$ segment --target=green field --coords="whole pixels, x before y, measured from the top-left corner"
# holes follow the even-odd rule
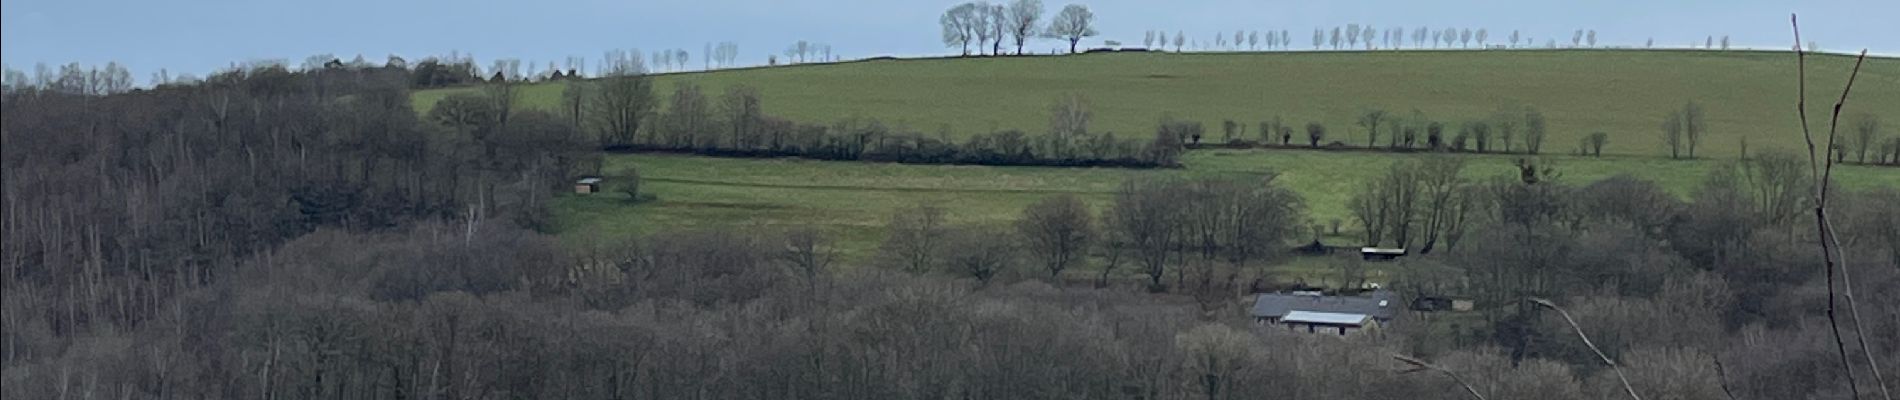
[[[1416,109],[1432,120],[1456,123],[1486,117],[1506,103],[1537,106],[1550,121],[1545,153],[1567,153],[1589,132],[1602,131],[1611,135],[1607,153],[1653,156],[1665,153],[1659,127],[1664,115],[1691,100],[1703,103],[1710,129],[1697,152],[1706,157],[1735,157],[1745,137],[1752,149],[1798,145],[1799,124],[1793,113],[1795,58],[1786,52],[1601,50],[1303,52],[1180,54],[1098,54],[1052,57],[891,60],[662,75],[658,90],[668,93],[678,82],[696,82],[714,94],[733,84],[751,85],[763,92],[766,112],[804,122],[828,123],[849,117],[868,117],[933,134],[948,126],[954,135],[1013,128],[1033,133],[1047,130],[1049,106],[1063,93],[1079,93],[1089,101],[1095,118],[1090,130],[1138,135],[1150,133],[1163,114],[1202,121],[1217,139],[1225,118],[1254,124],[1278,116],[1296,126],[1316,120],[1329,127],[1328,139],[1362,145],[1367,137],[1354,122],[1363,109],[1376,107],[1408,117]],[[1892,126],[1900,123],[1900,59],[1869,58],[1846,112],[1879,114]],[[1853,62],[1848,56],[1830,55],[1809,58],[1811,114],[1824,116]],[[561,84],[539,84],[526,89],[524,103],[538,108],[557,105]],[[418,110],[427,110],[436,100],[457,89],[421,91],[413,96]]]
[[[1258,176],[1272,170],[1280,175],[1280,181],[1303,196],[1312,219],[1321,224],[1340,218],[1348,228],[1353,223],[1345,205],[1354,187],[1380,173],[1394,160],[1426,155],[1295,150],[1211,150],[1190,152],[1184,169],[1158,170],[908,165],[877,163],[831,162],[790,159],[737,159],[660,155],[610,155],[606,171],[610,179],[636,167],[645,182],[644,191],[657,196],[657,201],[630,204],[621,193],[558,197],[556,204],[557,229],[569,237],[620,238],[661,229],[724,226],[768,228],[812,224],[840,237],[842,249],[855,259],[873,252],[888,217],[899,208],[928,203],[945,207],[953,223],[1004,224],[1012,220],[1023,207],[1045,196],[1067,193],[1078,194],[1101,210],[1122,180],[1138,176]],[[1561,182],[1580,184],[1623,173],[1642,176],[1686,196],[1718,161],[1672,161],[1649,157],[1554,157],[1547,159],[1561,171]],[[1900,171],[1884,167],[1844,166],[1836,172],[1841,185],[1847,188],[1900,187]],[[1466,156],[1470,163],[1465,174],[1474,179],[1517,174],[1511,156]]]

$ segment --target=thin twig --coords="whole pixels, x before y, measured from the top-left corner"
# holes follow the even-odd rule
[[[1729,400],[1737,400],[1737,398],[1731,389],[1728,383],[1728,379],[1724,365],[1716,355],[1710,353],[1710,357],[1713,362],[1721,388]]]
[[[1458,375],[1448,369],[1414,358],[1393,353],[1392,357],[1397,360],[1418,368],[1427,369],[1441,373],[1449,377],[1459,384],[1469,393],[1475,398],[1479,400],[1486,400],[1486,398],[1472,386]]]
[[[1846,301],[1849,314],[1858,342],[1873,377],[1885,400],[1892,400],[1892,396],[1877,363],[1866,340],[1866,334],[1859,314],[1850,272],[1849,264],[1830,218],[1823,208],[1820,215],[1822,227],[1825,233],[1824,252],[1831,246],[1841,280],[1842,296]],[[1832,113],[1829,130],[1829,149],[1835,148],[1836,133],[1841,112],[1866,56],[1864,48],[1857,58],[1855,66]],[[1832,168],[1835,164],[1834,159],[1823,160],[1826,167],[1821,184],[1821,194],[1824,206],[1830,188]]]
[[[1562,317],[1575,331],[1584,344],[1594,352],[1604,363],[1610,367],[1620,380],[1627,393],[1635,400],[1642,400],[1639,394],[1635,391],[1618,364],[1611,359],[1594,344],[1587,336],[1579,324],[1564,309],[1545,299],[1532,297],[1526,300],[1557,311]]]
[[[1805,110],[1805,51],[1800,46],[1798,17],[1791,15],[1791,24],[1796,39],[1795,52],[1797,56],[1799,87],[1797,113],[1801,121],[1803,137],[1808,146],[1811,173],[1815,180],[1814,205],[1819,241],[1823,255],[1829,291],[1828,306],[1826,311],[1841,363],[1854,398],[1860,398],[1857,381],[1840,329],[1837,314],[1836,297],[1846,299],[1858,343],[1884,399],[1892,400],[1891,394],[1868,345],[1853,294],[1851,279],[1843,251],[1827,214],[1829,188],[1834,159],[1832,154],[1817,156],[1814,139]],[[1865,58],[1864,49],[1859,56],[1839,99],[1832,109],[1826,145],[1830,153],[1835,149],[1838,129],[1838,119]],[[1843,289],[1841,295],[1836,294],[1838,271],[1839,284]]]

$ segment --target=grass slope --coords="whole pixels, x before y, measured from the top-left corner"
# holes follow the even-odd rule
[[[635,167],[646,180],[645,192],[657,195],[658,201],[634,204],[618,193],[560,197],[556,201],[557,228],[569,237],[613,240],[655,230],[718,226],[769,227],[813,224],[841,237],[840,244],[850,258],[859,259],[874,252],[885,222],[896,209],[922,203],[943,205],[954,223],[1004,224],[1014,219],[1023,207],[1045,196],[1073,192],[1103,210],[1121,181],[1135,176],[1259,176],[1273,170],[1282,182],[1303,196],[1313,221],[1323,224],[1338,218],[1350,230],[1353,222],[1345,205],[1354,187],[1379,174],[1395,160],[1425,155],[1289,150],[1213,150],[1190,152],[1184,169],[1146,170],[1018,167],[940,166],[814,161],[790,159],[733,159],[662,155],[614,155],[608,159],[607,175],[622,176]],[[1551,157],[1565,182],[1580,184],[1623,173],[1645,177],[1686,197],[1719,161],[1672,161],[1650,157]],[[1842,188],[1900,187],[1900,171],[1878,167],[1844,166],[1836,172]],[[1496,176],[1515,177],[1514,158],[1506,156],[1464,156],[1468,161],[1467,176],[1476,180]],[[1341,238],[1342,245],[1354,240]]]
[[[1745,139],[1753,149],[1797,147],[1799,126],[1792,112],[1795,62],[1789,53],[1750,52],[1617,50],[1537,50],[1533,51],[1428,51],[1163,54],[1096,54],[1056,57],[895,60],[662,75],[658,87],[667,94],[676,83],[695,82],[714,94],[735,83],[760,88],[767,112],[805,122],[828,123],[848,117],[872,117],[933,134],[946,125],[955,134],[1004,129],[1045,132],[1048,108],[1061,93],[1080,93],[1090,102],[1095,116],[1091,130],[1146,136],[1163,114],[1203,121],[1217,140],[1224,118],[1250,125],[1279,116],[1296,127],[1315,120],[1329,127],[1328,139],[1362,145],[1366,134],[1354,123],[1362,110],[1372,106],[1408,117],[1415,108],[1431,119],[1456,124],[1487,116],[1506,103],[1537,106],[1550,121],[1545,153],[1567,153],[1590,131],[1609,132],[1608,153],[1652,156],[1665,154],[1659,125],[1664,115],[1691,100],[1703,103],[1711,129],[1697,153],[1706,157],[1734,157]],[[1846,113],[1867,112],[1900,121],[1900,59],[1869,58]],[[1809,67],[1811,114],[1824,116],[1853,62],[1848,56],[1811,56]],[[555,107],[562,85],[542,84],[527,88],[524,103],[532,107]],[[446,94],[471,88],[420,91],[413,96],[418,110],[425,110]]]

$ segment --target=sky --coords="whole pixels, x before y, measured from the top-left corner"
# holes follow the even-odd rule
[[[705,44],[737,42],[740,65],[760,65],[798,40],[829,44],[841,58],[942,55],[957,51],[941,44],[937,17],[959,1],[881,0],[576,0],[554,1],[488,0],[170,0],[0,0],[0,59],[13,69],[30,70],[35,63],[101,65],[114,60],[129,67],[139,80],[160,69],[202,76],[241,61],[280,59],[295,64],[314,54],[334,54],[347,60],[359,54],[378,65],[392,53],[413,60],[456,52],[473,55],[483,67],[494,58],[513,58],[540,65],[578,55],[593,61],[609,49],[639,49],[643,55],[664,49],[684,49],[699,66]],[[1309,45],[1312,29],[1355,23],[1380,27],[1487,28],[1495,43],[1516,29],[1540,43],[1551,37],[1565,43],[1576,29],[1595,29],[1602,45],[1640,46],[1651,37],[1661,46],[1681,46],[1730,35],[1735,47],[1786,49],[1792,43],[1787,20],[1790,12],[1802,15],[1804,37],[1827,51],[1870,50],[1873,54],[1900,55],[1900,1],[1892,0],[1514,0],[1366,0],[1346,2],[1240,0],[1087,0],[1102,35],[1083,43],[1099,45],[1106,39],[1139,45],[1146,31],[1186,32],[1191,39],[1210,40],[1218,32],[1286,29],[1294,34],[1294,48]],[[1045,21],[1070,1],[1044,0]],[[1045,38],[1029,46],[1044,53],[1063,45]]]

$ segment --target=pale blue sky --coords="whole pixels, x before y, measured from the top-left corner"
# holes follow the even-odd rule
[[[487,0],[330,0],[326,1],[236,0],[5,0],[0,5],[0,58],[15,69],[29,69],[34,62],[100,64],[114,60],[128,65],[140,81],[159,68],[200,75],[242,60],[287,59],[294,64],[311,54],[332,53],[347,59],[359,53],[377,64],[392,52],[413,60],[454,51],[473,54],[485,67],[492,58],[516,58],[541,65],[573,55],[596,59],[608,48],[639,48],[644,55],[656,50],[678,48],[691,52],[696,66],[706,42],[736,41],[741,64],[759,64],[799,39],[829,44],[844,58],[949,54],[938,38],[937,16],[955,1],[607,0],[535,1]],[[1731,35],[1737,47],[1786,48],[1790,42],[1786,15],[1798,11],[1803,17],[1805,35],[1831,52],[1867,48],[1878,54],[1900,54],[1900,0],[1691,0],[1517,1],[1485,0],[1250,1],[1086,0],[1097,16],[1103,39],[1139,43],[1145,30],[1185,31],[1193,38],[1208,40],[1218,31],[1282,29],[1292,31],[1296,48],[1310,44],[1311,29],[1353,23],[1377,26],[1489,28],[1495,42],[1516,28],[1541,43],[1548,37],[1566,41],[1575,28],[1597,29],[1601,44],[1639,46],[1651,36],[1661,45],[1680,46],[1711,36]],[[1049,16],[1068,2],[1045,0]],[[1045,51],[1061,44],[1046,39],[1031,47]]]

